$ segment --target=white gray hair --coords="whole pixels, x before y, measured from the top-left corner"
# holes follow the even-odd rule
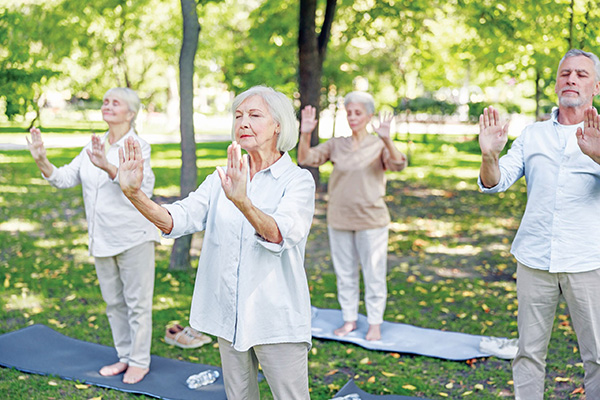
[[[232,114],[247,98],[254,96],[258,96],[264,100],[273,119],[279,126],[280,130],[277,142],[277,150],[281,152],[285,152],[294,148],[298,140],[298,134],[297,122],[293,105],[289,98],[284,94],[266,86],[255,86],[235,96],[232,105]],[[234,115],[231,135],[233,140],[235,140],[235,115]]]
[[[346,108],[349,103],[357,103],[362,104],[365,108],[368,114],[373,115],[375,112],[375,103],[373,97],[368,93],[360,91],[354,91],[347,94],[344,99],[344,105]]]
[[[579,49],[569,49],[565,54],[559,63],[559,68],[563,61],[567,58],[577,56],[584,56],[592,60],[594,64],[595,74],[595,78],[596,82],[600,81],[600,60],[597,55],[593,53],[584,51]]]
[[[139,97],[135,91],[129,88],[123,87],[115,87],[106,91],[103,97],[103,100],[110,95],[115,96],[124,101],[130,111],[134,113],[134,116],[131,122],[131,126],[134,127],[136,118],[141,106],[141,102]]]

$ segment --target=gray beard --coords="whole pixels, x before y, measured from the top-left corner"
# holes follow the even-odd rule
[[[559,105],[567,107],[577,107],[582,106],[585,102],[583,98],[582,97],[574,98],[559,96]]]

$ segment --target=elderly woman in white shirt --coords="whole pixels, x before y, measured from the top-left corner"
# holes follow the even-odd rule
[[[32,128],[27,139],[29,149],[44,178],[55,188],[70,188],[81,184],[88,227],[90,255],[94,257],[96,271],[102,295],[107,304],[106,310],[119,360],[113,364],[102,367],[99,372],[102,376],[111,376],[125,372],[122,382],[130,384],[138,383],[149,372],[152,323],[152,305],[155,265],[155,244],[159,239],[158,230],[138,212],[124,195],[118,181],[118,153],[128,137],[140,142],[140,150],[145,161],[142,166],[144,178],[140,188],[146,195],[151,196],[155,180],[150,164],[150,145],[137,135],[134,128],[134,121],[140,107],[140,101],[135,91],[127,88],[112,88],[105,93],[101,109],[103,118],[108,125],[108,131],[101,137],[93,135],[90,143],[68,164],[57,168],[48,159],[39,128]]]
[[[136,207],[168,237],[178,237],[205,229],[205,237],[199,263],[191,308],[190,325],[195,329],[218,337],[226,393],[229,400],[259,398],[257,375],[259,363],[275,399],[309,399],[307,358],[311,340],[311,316],[309,290],[304,269],[304,251],[314,211],[314,181],[310,173],[294,164],[287,152],[296,145],[298,133],[294,110],[289,99],[273,89],[259,86],[248,90],[234,98],[232,142],[227,151],[227,169],[218,167],[196,190],[183,200],[162,207],[150,200],[140,189],[143,173],[143,156],[135,139],[128,140],[120,165],[122,190]],[[242,148],[248,153],[242,156]]]

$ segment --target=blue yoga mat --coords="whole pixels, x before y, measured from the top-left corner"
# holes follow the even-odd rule
[[[332,400],[352,400],[356,399],[365,400],[427,400],[429,399],[406,396],[396,395],[376,395],[370,394],[358,388],[355,383],[353,379],[350,379],[340,390],[335,396]]]
[[[316,338],[352,343],[371,350],[376,350],[420,355],[450,360],[465,360],[484,357],[495,356],[505,358],[513,358],[517,348],[510,340],[503,338],[492,338],[483,336],[415,327],[411,325],[384,321],[381,327],[381,341],[367,341],[365,337],[368,327],[367,317],[359,313],[356,330],[343,337],[334,335],[333,331],[344,323],[341,310],[327,309],[312,307],[312,336]],[[480,350],[482,341],[487,343],[492,339],[504,346],[511,345],[507,355]]]
[[[110,377],[101,376],[98,372],[101,367],[118,361],[115,349],[111,347],[74,339],[57,332],[45,325],[37,324],[15,331],[0,335],[0,366],[17,369],[24,372],[45,375],[55,375],[62,378],[102,387],[169,400],[226,400],[221,368],[155,356],[151,357],[151,370],[141,382],[132,385],[122,383],[122,374]],[[218,371],[220,376],[214,383],[197,390],[188,389],[185,381],[189,376],[208,369]]]

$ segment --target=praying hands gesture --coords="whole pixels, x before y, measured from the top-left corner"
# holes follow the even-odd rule
[[[584,128],[578,128],[576,134],[578,144],[582,152],[592,158],[596,163],[600,164],[600,117],[597,111],[594,107],[592,107],[584,111]]]
[[[227,153],[227,168],[225,172],[221,167],[217,167],[223,190],[227,198],[233,202],[241,211],[248,199],[246,190],[248,169],[249,163],[247,154],[241,155],[241,147],[235,140],[228,146]]]

